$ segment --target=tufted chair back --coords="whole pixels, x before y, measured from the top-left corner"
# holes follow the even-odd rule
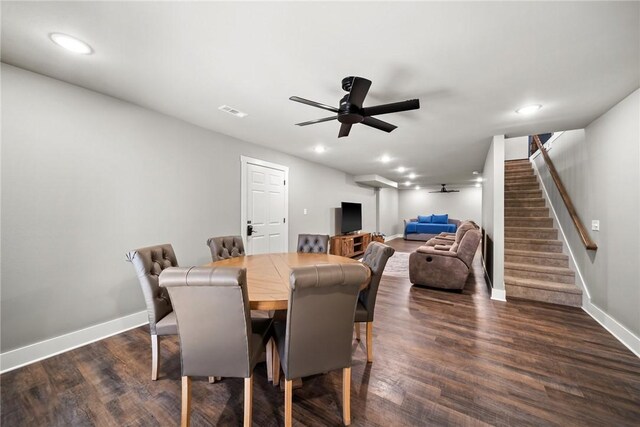
[[[371,278],[369,286],[360,292],[359,297],[360,301],[367,311],[367,322],[373,322],[375,304],[380,281],[388,259],[394,254],[395,249],[382,243],[376,242],[372,242],[368,246],[363,257],[362,262],[370,268],[371,272]]]
[[[126,254],[127,260],[132,263],[136,271],[144,296],[149,319],[150,331],[152,335],[156,335],[156,323],[163,318],[173,310],[169,296],[166,290],[159,287],[159,275],[165,269],[171,267],[177,267],[178,263],[173,248],[169,243],[160,245],[142,248],[131,251]]]
[[[299,253],[327,253],[328,251],[329,235],[303,234],[299,234],[298,238],[297,251]]]
[[[207,240],[207,244],[211,251],[212,261],[217,261],[234,257],[245,256],[245,251],[243,241],[241,236],[224,236],[220,237],[212,237]]]

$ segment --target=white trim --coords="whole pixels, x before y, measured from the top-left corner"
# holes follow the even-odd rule
[[[589,301],[583,305],[583,310],[587,313],[609,332],[624,345],[637,356],[640,357],[640,338],[594,304]]]
[[[286,185],[284,187],[285,195],[285,217],[286,225],[284,233],[285,252],[289,252],[289,229],[290,225],[289,216],[289,167],[266,161],[242,155],[240,156],[241,166],[241,204],[240,227],[241,235],[243,240],[248,246],[247,233],[247,220],[246,216],[247,200],[247,183],[246,176],[248,164],[252,164],[279,170],[284,172]]]
[[[554,221],[554,225],[557,225],[559,231],[564,245],[569,253],[571,267],[576,271],[578,278],[578,285],[584,293],[583,298],[583,307],[586,301],[590,301],[591,297],[589,290],[575,258],[574,254],[569,244],[567,237],[559,220],[558,216],[549,196],[547,189],[541,176],[540,177],[540,172],[535,161],[531,161],[535,173],[538,178],[546,200],[552,214]]]
[[[388,236],[385,237],[385,241],[387,241],[398,238],[403,238],[403,234],[401,232],[400,234],[396,234]]]
[[[491,288],[491,299],[493,300],[506,302],[506,290],[504,289]]]
[[[45,340],[0,354],[0,373],[4,373],[24,366],[74,349],[89,344],[143,325],[148,324],[148,318],[147,311],[145,310],[76,331]]]

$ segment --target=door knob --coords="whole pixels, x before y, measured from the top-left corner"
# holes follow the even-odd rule
[[[251,236],[253,233],[253,227],[252,225],[248,225],[247,228],[247,236]]]

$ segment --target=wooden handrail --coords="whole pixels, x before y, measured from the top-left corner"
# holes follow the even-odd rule
[[[591,238],[588,233],[586,228],[580,219],[572,202],[570,197],[563,184],[558,173],[553,164],[546,150],[543,146],[537,134],[532,138],[540,151],[549,170],[552,178],[566,206],[570,216],[579,234],[581,239],[587,250],[597,250],[597,245]]]

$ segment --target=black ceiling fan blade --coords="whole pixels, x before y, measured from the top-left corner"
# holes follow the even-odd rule
[[[351,89],[349,94],[347,98],[347,102],[358,107],[358,108],[362,108],[362,104],[365,98],[372,83],[370,80],[359,77],[353,77],[351,85]]]
[[[306,99],[295,96],[291,96],[289,99],[293,101],[320,108],[337,113],[339,112],[338,108],[337,108]]]
[[[420,108],[419,99],[413,99],[411,100],[403,101],[399,102],[380,105],[377,106],[367,107],[362,110],[362,114],[365,116],[372,116],[405,111],[412,110]]]
[[[339,133],[338,138],[348,136],[352,126],[352,124],[343,123],[341,125]]]
[[[368,126],[384,131],[389,133],[390,132],[397,128],[397,126],[391,124],[372,117],[365,117],[361,123]]]
[[[295,125],[301,126],[305,126],[317,123],[319,123],[334,120],[338,118],[337,116],[330,116],[332,117],[328,117],[314,120],[298,123]]]

